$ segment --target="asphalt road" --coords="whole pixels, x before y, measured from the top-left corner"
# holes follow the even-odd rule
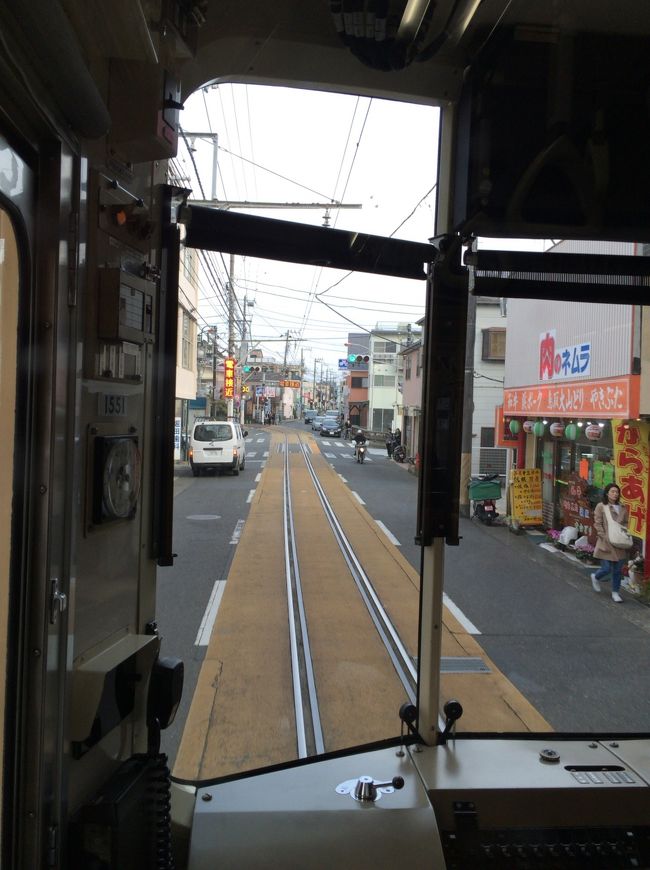
[[[650,722],[650,672],[647,651],[650,635],[650,609],[627,594],[623,605],[614,605],[608,593],[594,594],[586,569],[540,547],[528,535],[514,536],[504,527],[487,527],[471,520],[461,520],[461,546],[445,548],[445,592],[478,633],[477,639],[491,659],[526,696],[557,731],[573,733],[606,731],[647,732]],[[177,465],[175,488],[174,551],[178,554],[174,568],[159,569],[158,621],[163,640],[163,654],[180,656],[185,662],[187,686],[177,720],[163,735],[163,748],[173,760],[207,643],[207,634],[200,630],[229,567],[268,448],[269,430],[250,427],[246,468],[239,476],[192,477],[186,465]],[[352,459],[352,446],[341,439],[316,438],[322,453],[417,570],[421,552],[414,542],[418,479],[386,456],[385,449],[371,448],[363,466]],[[299,421],[288,425],[304,433],[312,431]]]
[[[211,602],[216,603],[221,588],[217,581],[225,581],[249,508],[250,498],[268,455],[269,430],[250,426],[246,443],[247,456],[244,470],[237,477],[229,474],[193,477],[188,464],[180,463],[176,466],[175,483],[173,550],[176,555],[174,567],[158,569],[157,619],[162,641],[161,654],[182,658],[185,666],[185,691],[174,723],[163,733],[162,748],[173,763],[209,637],[207,631],[200,631],[204,619],[209,615]]]

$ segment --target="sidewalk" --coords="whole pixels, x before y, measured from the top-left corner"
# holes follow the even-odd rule
[[[540,530],[524,530],[522,537],[539,550],[541,558],[549,568],[555,569],[552,573],[565,575],[568,568],[580,583],[590,582],[590,575],[598,570],[599,566],[588,563],[580,559],[569,550],[560,550],[548,541],[545,533]],[[628,578],[624,575],[621,585],[621,592],[626,600],[633,600],[647,607],[650,606],[650,601],[645,598],[630,585]]]

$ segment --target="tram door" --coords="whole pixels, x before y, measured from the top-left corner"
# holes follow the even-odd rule
[[[71,553],[72,454],[73,388],[76,308],[70,275],[77,263],[73,251],[61,241],[66,237],[78,176],[78,162],[59,145],[48,146],[39,159],[44,174],[39,180],[30,165],[0,135],[0,436],[2,443],[0,470],[0,687],[2,691],[0,793],[2,816],[0,862],[3,866],[40,867],[44,836],[51,839],[54,852],[60,826],[60,763],[63,734],[63,702]]]
[[[0,204],[0,347],[2,351],[0,358],[0,438],[4,446],[3,460],[0,464],[0,690],[2,698],[6,698],[7,690],[9,612],[12,601],[9,582],[12,547],[12,515],[14,463],[14,451],[7,448],[15,443],[16,421],[14,413],[17,384],[17,362],[18,302],[20,282],[19,271],[18,241],[8,211]],[[4,715],[0,720],[0,744],[3,748],[3,763],[0,767],[0,813],[4,788],[3,773],[5,766],[4,751],[6,725]]]

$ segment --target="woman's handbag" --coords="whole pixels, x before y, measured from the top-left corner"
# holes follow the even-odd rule
[[[609,541],[612,546],[618,549],[628,549],[632,547],[634,542],[632,538],[624,527],[613,517],[611,509],[608,505],[605,510],[607,520],[608,534]]]

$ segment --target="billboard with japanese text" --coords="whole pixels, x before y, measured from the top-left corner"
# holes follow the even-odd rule
[[[235,382],[235,359],[230,357],[229,357],[224,360],[224,398],[234,398]]]
[[[614,419],[612,423],[612,428],[616,474],[616,482],[620,489],[622,502],[626,504],[629,512],[628,529],[630,534],[642,539],[646,538],[649,465],[649,448],[650,424],[632,420]]]

